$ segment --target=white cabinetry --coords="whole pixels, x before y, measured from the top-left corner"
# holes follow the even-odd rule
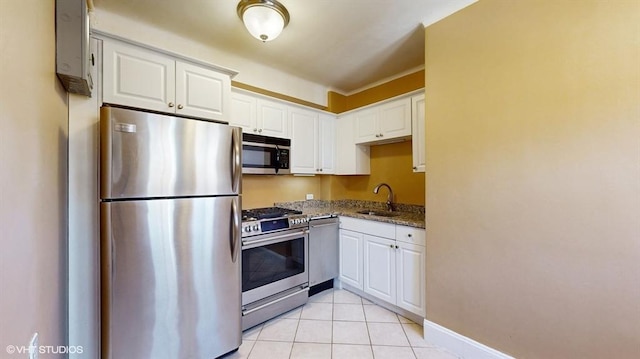
[[[425,230],[406,226],[396,225],[396,254],[397,288],[396,302],[398,306],[424,317],[426,315],[425,308],[425,289],[426,237]]]
[[[206,67],[180,60],[164,54],[123,42],[104,40],[103,45],[103,102],[187,116],[227,121],[229,116],[230,98],[230,76]]]
[[[310,110],[294,107],[289,108],[291,137],[292,139],[291,160],[291,173],[302,174],[334,174],[335,148],[335,118],[326,114]]]
[[[321,173],[326,174],[335,174],[336,148],[336,117],[322,112],[319,116],[318,144],[319,148],[318,152],[319,156],[318,161],[318,165]]]
[[[362,261],[363,255],[363,235],[364,234],[344,229],[340,229],[339,234],[339,277],[340,281],[358,289],[362,290],[364,281],[363,278],[363,265]]]
[[[288,122],[288,106],[282,103],[234,91],[231,94],[231,116],[229,121],[231,125],[239,126],[243,128],[243,132],[268,136],[284,138],[290,138]]]
[[[396,303],[396,263],[395,240],[368,235],[364,235],[364,291],[390,303]]]
[[[370,149],[368,145],[356,145],[354,140],[355,134],[355,118],[353,113],[345,116],[338,118],[336,122],[336,146],[335,169],[335,174],[342,175],[363,175],[370,174],[370,157],[369,153]]]
[[[423,317],[425,313],[425,269],[426,249],[425,230],[417,228],[346,217],[340,217],[340,227],[341,249],[340,257],[341,269],[340,280],[344,283],[401,308]],[[362,243],[362,249],[359,253],[356,244],[348,245],[348,243]],[[354,275],[362,267],[362,277]],[[361,282],[352,278],[362,278]]]
[[[425,93],[411,97],[412,109],[412,148],[413,168],[413,172],[425,172],[426,163],[425,140]]]
[[[354,113],[356,124],[356,132],[355,143],[359,144],[377,142],[391,142],[407,138],[411,136],[411,98],[402,98],[370,107]]]

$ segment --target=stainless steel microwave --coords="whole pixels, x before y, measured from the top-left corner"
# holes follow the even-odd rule
[[[287,139],[243,133],[242,152],[242,174],[290,174],[290,150],[291,140]]]

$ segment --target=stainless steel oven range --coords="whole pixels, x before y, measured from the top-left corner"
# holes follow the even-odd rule
[[[308,218],[297,211],[274,207],[242,210],[242,329],[244,330],[306,303],[308,299],[309,282],[308,261]]]

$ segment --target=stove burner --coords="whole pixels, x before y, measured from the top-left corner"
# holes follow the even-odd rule
[[[292,210],[278,207],[268,207],[264,208],[260,208],[244,210],[242,212],[242,221],[248,221],[265,219],[285,217],[291,215],[297,214],[301,214],[301,211]]]

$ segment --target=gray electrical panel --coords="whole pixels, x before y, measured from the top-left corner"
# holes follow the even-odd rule
[[[65,88],[68,92],[90,96],[93,88],[93,81],[90,74],[93,61],[90,51],[89,40],[89,23],[86,0],[56,0],[56,72],[58,77]]]

